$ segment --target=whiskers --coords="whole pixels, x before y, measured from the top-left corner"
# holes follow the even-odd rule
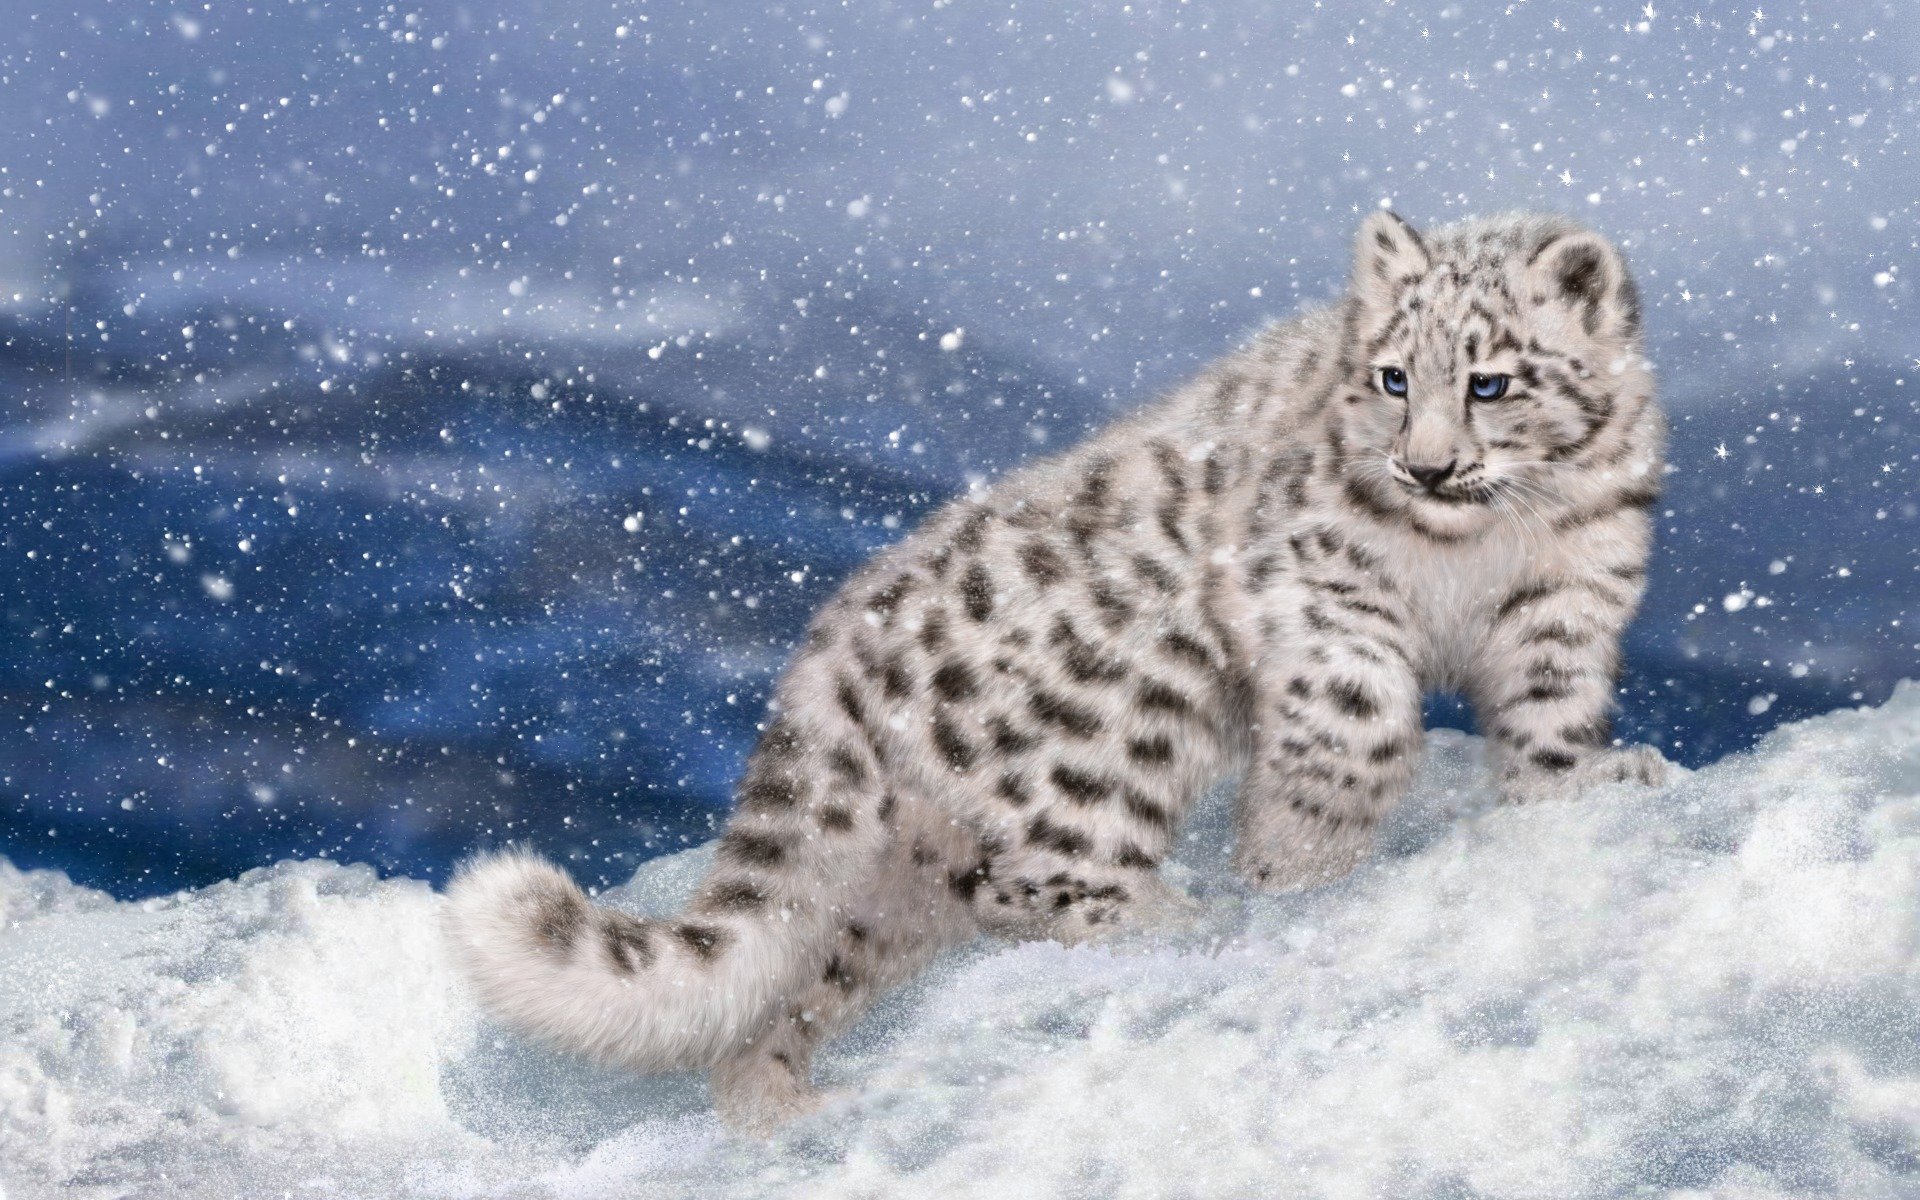
[[[1348,451],[1339,456],[1337,460],[1342,473],[1353,477],[1402,486],[1405,481],[1394,471],[1391,457],[1386,450],[1368,448]]]
[[[1476,478],[1451,495],[1424,498],[1458,509],[1469,505],[1486,510],[1532,552],[1553,541],[1553,513],[1565,500],[1543,475],[1572,469],[1569,464],[1537,460],[1497,464],[1499,473],[1475,472]],[[1411,479],[1396,469],[1390,452],[1377,448],[1358,448],[1343,453],[1337,460],[1342,473],[1405,494],[1410,502],[1420,496]]]
[[[1580,469],[1574,464],[1564,462],[1544,460],[1526,460],[1505,463],[1501,464],[1504,470],[1522,470],[1539,469],[1567,471]]]
[[[1537,547],[1535,539],[1550,541],[1552,536],[1552,522],[1546,510],[1559,501],[1559,496],[1542,482],[1521,474],[1503,474],[1488,479],[1485,485],[1489,493],[1489,503],[1505,522],[1509,522],[1531,550]],[[1550,463],[1506,464],[1508,470],[1528,466],[1562,466]]]

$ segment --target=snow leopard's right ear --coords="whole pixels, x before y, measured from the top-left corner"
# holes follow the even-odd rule
[[[1414,228],[1392,211],[1382,209],[1371,213],[1362,223],[1356,236],[1354,253],[1353,286],[1357,294],[1379,300],[1390,299],[1406,281],[1422,276],[1429,270],[1431,263],[1425,244]]]

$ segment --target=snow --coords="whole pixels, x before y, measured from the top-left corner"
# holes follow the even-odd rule
[[[321,861],[291,861],[167,898],[121,903],[51,872],[0,868],[0,1195],[32,1197],[1171,1196],[1478,1197],[1916,1195],[1920,1162],[1920,685],[1905,683],[1884,703],[1780,727],[1754,751],[1710,764],[1657,791],[1617,788],[1580,801],[1511,809],[1490,804],[1476,738],[1436,730],[1413,796],[1384,833],[1379,854],[1340,885],[1277,900],[1244,892],[1224,869],[1227,816],[1217,796],[1195,819],[1175,875],[1205,903],[1196,928],[1105,947],[978,944],[893,996],[821,1062],[834,1105],[766,1145],[723,1134],[694,1078],[633,1079],[548,1055],[482,1020],[451,976],[436,939],[437,896],[423,883]],[[706,850],[649,861],[612,901],[657,912],[688,892]]]

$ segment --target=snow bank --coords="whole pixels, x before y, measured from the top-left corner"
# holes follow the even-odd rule
[[[1201,813],[1176,872],[1208,905],[1203,924],[1173,939],[1104,949],[985,945],[949,959],[887,1004],[821,1064],[842,1099],[771,1146],[736,1142],[718,1129],[693,1078],[637,1081],[553,1058],[486,1024],[452,982],[434,936],[435,896],[418,881],[378,881],[367,868],[292,862],[168,900],[123,905],[52,874],[0,868],[0,1186],[6,1200],[43,1196],[1077,1196],[1574,1197],[1643,1194],[1914,1196],[1920,1185],[1920,686],[1905,684],[1883,708],[1836,713],[1779,730],[1755,752],[1710,766],[1657,793],[1619,790],[1578,803],[1503,810],[1488,803],[1475,739],[1437,732],[1417,789],[1371,862],[1342,885],[1279,901],[1248,895],[1223,870],[1223,806]],[[640,909],[670,905],[699,870],[699,851],[650,863],[616,899]]]

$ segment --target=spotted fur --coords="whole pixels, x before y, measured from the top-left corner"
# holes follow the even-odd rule
[[[1340,303],[1270,329],[1197,379],[1093,440],[949,506],[854,576],[819,615],[784,676],[709,877],[687,914],[647,921],[592,906],[559,870],[523,855],[481,860],[451,887],[452,940],[482,998],[497,1014],[566,1045],[644,1070],[709,1067],[721,1111],[738,1124],[765,1128],[808,1108],[810,1055],[882,990],[975,931],[1073,942],[1178,913],[1185,902],[1158,875],[1189,804],[1219,778],[1239,775],[1237,865],[1253,885],[1276,890],[1314,884],[1349,869],[1407,783],[1421,745],[1420,696],[1437,686],[1465,690],[1493,744],[1501,788],[1515,800],[1573,791],[1598,780],[1657,778],[1659,756],[1613,746],[1609,723],[1623,629],[1639,601],[1661,473],[1662,424],[1642,353],[1633,284],[1619,253],[1599,236],[1553,216],[1468,221],[1422,234],[1381,212],[1361,225],[1350,286]],[[1498,401],[1467,397],[1472,374],[1511,378]],[[1405,372],[1404,397],[1378,384],[1385,367]]]

